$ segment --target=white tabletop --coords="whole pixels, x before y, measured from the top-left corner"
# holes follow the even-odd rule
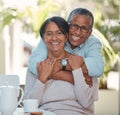
[[[17,108],[13,115],[25,115],[24,112],[24,108]]]
[[[13,115],[26,115],[24,113],[24,109],[22,108],[17,108],[15,112],[14,111]],[[1,111],[0,114],[1,115]]]
[[[24,112],[24,108],[17,108],[13,115],[28,115],[30,114],[25,114]],[[42,110],[43,115],[57,115],[55,113],[48,111]]]
[[[30,114],[28,113],[25,114],[24,112],[24,108],[17,108],[13,115],[28,115]],[[57,115],[55,113],[48,111],[42,110],[43,115]],[[0,114],[1,115],[1,112]]]

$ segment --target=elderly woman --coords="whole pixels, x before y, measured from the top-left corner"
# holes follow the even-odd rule
[[[25,94],[24,99],[38,99],[39,103],[39,109],[42,109],[54,112],[57,115],[92,115],[94,114],[93,109],[93,105],[95,98],[94,99],[95,93],[95,89],[96,85],[94,79],[93,80],[93,85],[94,86],[90,87],[86,84],[84,75],[83,74],[81,67],[83,64],[82,62],[78,60],[80,64],[73,64],[75,59],[78,57],[65,51],[64,48],[65,43],[68,37],[68,34],[69,28],[68,24],[63,18],[59,17],[53,17],[48,19],[42,24],[40,31],[40,34],[44,41],[47,47],[48,53],[48,58],[43,61],[37,64],[37,68],[38,76],[34,74],[33,74],[28,70],[26,78],[25,90]],[[60,71],[60,70],[64,70],[72,73],[74,83],[68,82],[70,81],[52,79],[52,77]]]

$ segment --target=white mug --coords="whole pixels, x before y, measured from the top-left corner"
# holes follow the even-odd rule
[[[23,89],[19,87],[20,88],[18,88],[11,86],[0,86],[0,106],[1,104],[0,109],[1,115],[13,115],[13,113],[16,109],[18,105],[19,105],[23,98]],[[21,96],[19,100],[18,102],[18,97],[20,93],[19,94],[19,90],[21,90]]]
[[[38,112],[38,100],[36,99],[27,99],[23,101],[24,110],[25,114],[27,111],[28,113],[33,112]]]

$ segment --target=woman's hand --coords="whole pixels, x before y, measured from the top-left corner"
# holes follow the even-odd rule
[[[53,67],[53,70],[50,77],[51,79],[54,75],[55,74],[58,72],[62,70],[61,60],[60,59],[56,59],[55,63]]]
[[[53,69],[56,59],[49,59],[49,58],[45,60],[37,64],[37,66],[38,78],[41,82],[45,83],[49,78],[49,76],[51,76]]]

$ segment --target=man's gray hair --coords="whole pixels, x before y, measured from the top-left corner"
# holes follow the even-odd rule
[[[94,18],[92,13],[88,10],[84,8],[78,8],[74,9],[72,12],[71,10],[70,16],[69,14],[67,21],[68,19],[68,23],[72,21],[73,17],[76,15],[84,15],[90,18],[91,22],[90,20],[90,25],[89,25],[91,29],[92,29],[94,22]]]

